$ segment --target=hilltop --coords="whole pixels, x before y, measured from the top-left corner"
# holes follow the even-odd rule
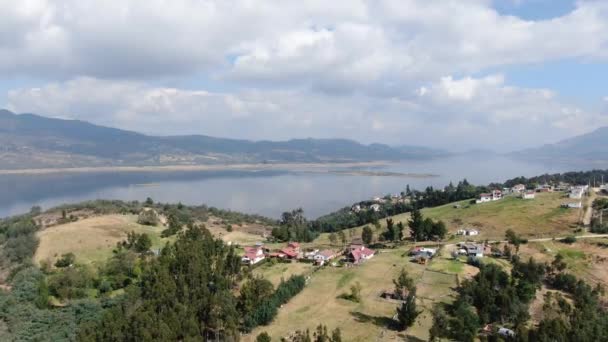
[[[601,127],[589,133],[563,140],[554,144],[549,144],[536,148],[527,149],[511,153],[510,156],[523,159],[562,162],[603,162],[608,161],[608,152],[605,148],[608,143],[608,127]]]
[[[411,146],[392,147],[384,144],[376,144],[364,145],[352,140],[342,139],[294,139],[286,141],[256,141],[220,138],[203,135],[171,136],[154,136],[113,128],[95,125],[84,121],[56,119],[33,114],[15,114],[6,110],[0,110],[0,169],[52,168],[118,166],[208,165],[246,163],[335,163],[432,158],[447,155],[447,152],[423,147]]]

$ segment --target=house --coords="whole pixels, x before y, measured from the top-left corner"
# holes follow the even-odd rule
[[[433,248],[419,247],[415,247],[410,250],[409,254],[413,256],[426,255],[430,257],[434,256],[436,254],[437,250]]]
[[[503,194],[501,190],[493,190],[492,193],[481,193],[479,199],[476,200],[476,203],[482,203],[499,200],[503,198]]]
[[[361,206],[359,204],[355,204],[357,205],[354,205],[351,209],[353,212],[358,213],[361,211]]]
[[[536,192],[542,193],[547,192],[551,192],[553,191],[553,187],[550,185],[546,183],[538,186],[537,185]]]
[[[381,207],[380,206],[379,204],[372,204],[370,207],[371,210],[375,212],[379,212]]]
[[[562,204],[562,207],[567,208],[574,209],[578,209],[582,208],[582,202],[574,202],[572,203],[566,203]]]
[[[586,191],[586,187],[578,186],[572,188],[569,194],[569,198],[574,199],[580,199],[582,198],[585,191]]]
[[[511,191],[514,193],[521,193],[525,191],[526,190],[526,186],[522,184],[517,184],[511,188]]]
[[[300,244],[297,242],[289,242],[287,247],[292,249],[298,253],[300,252]]]
[[[304,253],[304,257],[311,260],[319,253],[319,250],[317,249],[311,249],[313,250],[309,250],[305,252]]]
[[[461,229],[456,232],[456,236],[457,235],[474,236],[479,235],[479,231],[474,229],[469,229],[467,230]]]
[[[322,265],[327,262],[336,257],[337,253],[331,250],[324,250],[314,255],[315,264]]]
[[[252,247],[244,247],[245,254],[244,255],[241,259],[243,263],[251,265],[257,264],[259,262],[265,259],[264,250],[262,246],[256,246]]]
[[[370,259],[375,255],[375,251],[366,247],[362,245],[352,245],[349,247],[349,251],[347,255],[347,260],[355,264],[358,264]]]
[[[535,199],[535,192],[531,191],[527,191],[523,193],[521,197],[523,199]]]
[[[483,257],[484,253],[484,246],[480,244],[468,243],[462,244],[462,249],[465,249],[467,254],[465,255],[476,257]]]
[[[488,202],[492,201],[492,194],[486,193],[481,193],[479,199],[476,200],[476,204]]]

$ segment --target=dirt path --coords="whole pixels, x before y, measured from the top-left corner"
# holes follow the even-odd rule
[[[584,214],[583,219],[582,221],[584,226],[590,226],[592,217],[593,210],[592,205],[596,196],[595,192],[591,189],[591,194],[588,198],[587,201],[587,208]]]

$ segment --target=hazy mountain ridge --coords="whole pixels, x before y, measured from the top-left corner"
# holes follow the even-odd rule
[[[448,155],[446,151],[414,146],[391,147],[383,144],[364,145],[354,141],[345,139],[294,139],[286,141],[255,141],[219,138],[202,135],[170,136],[163,137],[146,135],[130,131],[95,125],[84,121],[55,119],[31,114],[22,114],[18,115],[6,110],[0,110],[0,169],[36,168],[47,167],[69,167],[147,165],[177,165],[274,162],[346,162],[415,159],[424,159]]]
[[[536,148],[527,149],[511,153],[510,156],[518,158],[527,159],[548,160],[570,162],[593,162],[608,161],[608,127],[600,127],[592,132],[563,140],[554,144],[549,144]]]

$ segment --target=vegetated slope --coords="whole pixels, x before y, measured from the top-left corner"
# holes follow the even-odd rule
[[[480,235],[471,238],[476,240],[495,239],[503,239],[506,230],[511,229],[527,238],[541,237],[562,236],[572,233],[577,226],[581,216],[581,210],[560,208],[561,204],[569,202],[564,193],[556,192],[552,193],[539,193],[534,200],[524,200],[515,196],[508,196],[502,200],[479,204],[470,204],[470,200],[456,202],[436,207],[422,209],[422,214],[434,220],[442,220],[446,225],[450,235],[460,229],[479,229]],[[410,218],[410,212],[402,214],[391,216],[394,222],[403,222],[406,226],[405,236],[409,236],[407,229],[407,223]],[[323,233],[314,241],[320,243],[329,243],[329,233]],[[361,237],[361,227],[353,228],[353,236]],[[379,221],[382,229],[386,228],[386,218]]]
[[[381,144],[364,145],[351,140],[341,139],[295,139],[287,141],[255,141],[219,138],[201,135],[175,136],[160,137],[96,125],[83,121],[48,118],[32,114],[15,114],[5,110],[0,110],[0,169],[51,167],[133,165],[176,165],[276,162],[338,162],[384,160],[417,159],[446,155],[446,152],[420,147],[403,146],[396,148]]]
[[[608,127],[601,127],[592,132],[564,140],[554,144],[545,145],[541,147],[524,150],[512,153],[511,155],[518,158],[528,159],[549,160],[569,162],[576,161],[608,161],[608,150],[605,148],[608,144]]]

